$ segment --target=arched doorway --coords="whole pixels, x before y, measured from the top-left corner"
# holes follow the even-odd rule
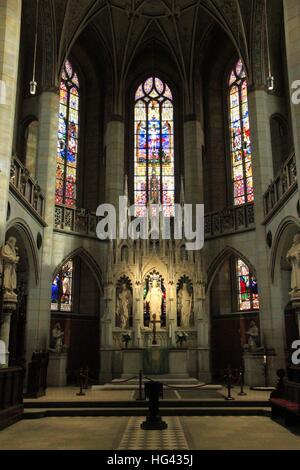
[[[243,351],[248,348],[249,337],[248,332],[254,322],[260,331],[259,316],[259,303],[257,283],[255,273],[249,262],[239,253],[234,250],[227,250],[217,258],[211,269],[208,292],[211,323],[211,365],[212,377],[219,380],[223,378],[225,369],[229,366],[234,370],[238,370],[243,364]],[[256,338],[257,348],[261,345],[260,333]]]
[[[97,380],[99,374],[100,328],[100,318],[102,294],[102,287],[99,268],[89,254],[82,250],[78,250],[67,257],[58,267],[53,274],[52,291],[50,337],[50,346],[53,346],[53,330],[58,324],[63,332],[64,351],[67,352],[67,382],[71,384],[77,382],[80,368],[88,368],[90,377]]]

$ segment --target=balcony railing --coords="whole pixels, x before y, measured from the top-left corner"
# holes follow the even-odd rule
[[[215,238],[220,236],[227,235],[250,230],[255,228],[254,203],[247,203],[246,205],[230,207],[221,211],[212,213],[205,215],[205,239]]]
[[[271,183],[268,188],[263,197],[264,199],[264,205],[265,223],[268,221],[294,191],[297,187],[297,170],[296,165],[295,154],[293,153],[286,161],[279,172],[276,177]]]
[[[12,160],[11,166],[10,181],[10,187],[13,191],[29,209],[34,211],[34,214],[39,216],[39,218],[44,219],[45,198],[37,181],[33,177],[25,166],[14,156]]]
[[[99,219],[95,213],[88,212],[84,209],[76,209],[61,205],[55,205],[55,214],[54,223],[55,229],[93,237],[96,237],[96,227]]]

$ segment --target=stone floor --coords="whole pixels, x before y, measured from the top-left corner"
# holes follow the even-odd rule
[[[0,432],[0,450],[108,450],[125,449],[178,450],[182,449],[203,450],[300,450],[300,427],[288,429],[266,417],[171,417],[165,418],[169,426],[168,430],[158,431],[144,431],[140,430],[141,417],[114,417],[48,418],[36,420],[24,420]]]

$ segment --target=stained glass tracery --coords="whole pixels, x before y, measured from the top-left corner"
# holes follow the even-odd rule
[[[242,311],[259,310],[259,299],[257,281],[255,277],[251,272],[247,264],[240,259],[237,259],[236,264],[237,279],[238,289],[238,310]]]
[[[64,311],[68,312],[72,311],[72,299],[73,277],[73,261],[69,260],[61,269],[57,274],[54,279],[52,283],[52,291],[51,310],[60,311]]]
[[[234,198],[234,205],[241,205],[254,200],[251,148],[248,103],[247,80],[245,70],[241,60],[239,60],[230,75],[229,82],[230,133],[230,138],[232,165],[232,174]]]
[[[135,177],[134,190],[134,198],[136,209],[136,216],[141,216],[145,215],[145,209],[147,204],[161,204],[165,216],[173,216],[174,206],[174,195],[175,191],[174,182],[174,133],[173,98],[172,93],[168,85],[156,77],[149,78],[138,87],[135,97],[135,133],[134,140],[135,166],[134,173]]]
[[[60,98],[59,117],[58,140],[56,177],[56,182],[55,203],[59,205],[65,205],[69,207],[74,207],[76,203],[77,168],[78,154],[79,124],[79,82],[78,77],[68,59],[65,63],[61,78],[60,87]]]

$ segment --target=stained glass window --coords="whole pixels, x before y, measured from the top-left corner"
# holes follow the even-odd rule
[[[155,77],[149,78],[138,87],[135,97],[135,133],[134,140],[135,166],[134,173],[135,177],[134,188],[134,196],[136,217],[145,215],[145,209],[147,204],[161,204],[165,216],[173,216],[174,208],[174,195],[175,191],[174,182],[174,131],[173,108],[173,99],[171,91],[167,84]]]
[[[60,102],[59,115],[58,138],[56,180],[55,203],[59,205],[65,205],[69,207],[74,207],[76,203],[77,164],[78,158],[79,122],[79,82],[78,77],[68,59],[64,66],[61,78],[60,87]]]
[[[73,277],[73,261],[69,260],[61,269],[57,274],[54,279],[52,283],[52,293],[51,310],[58,311],[63,311],[68,312],[72,311],[72,299]]]
[[[241,259],[237,259],[236,264],[237,279],[238,295],[238,310],[242,311],[259,310],[259,299],[257,281],[254,275],[250,271],[248,266]]]
[[[229,100],[230,114],[229,118],[230,124],[230,138],[232,165],[232,174],[234,197],[234,205],[240,205],[254,201],[252,162],[250,134],[249,121],[247,82],[245,70],[241,60],[239,60],[230,75],[229,84]]]

